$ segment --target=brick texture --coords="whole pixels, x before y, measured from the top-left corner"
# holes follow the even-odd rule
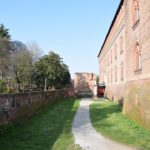
[[[91,96],[94,96],[94,87],[96,83],[96,75],[92,73],[76,73],[74,79],[74,90],[76,95],[82,95],[91,94]]]
[[[150,29],[150,0],[139,0],[139,19],[137,16],[137,20],[133,22],[133,11],[134,7],[132,2],[137,0],[122,0],[120,3],[114,22],[111,26],[109,33],[98,57],[99,58],[100,74],[100,82],[106,83],[106,90],[105,94],[108,98],[116,100],[120,100],[120,99],[124,100],[123,112],[131,118],[142,124],[147,127],[150,126],[150,84]],[[136,43],[140,44],[139,45],[139,56],[135,55],[135,51]],[[108,64],[108,56],[111,54],[111,50],[114,60]],[[120,38],[123,37],[122,46],[120,44]],[[137,69],[137,58],[140,65]],[[115,73],[115,67],[117,67],[117,73]],[[115,76],[118,76],[116,81]],[[122,47],[123,51],[119,48]],[[123,73],[123,78],[121,77]]]
[[[73,96],[73,95],[70,95],[70,91],[70,90],[65,89],[67,90],[58,90],[54,91],[38,92],[21,93],[11,94],[1,94],[0,97],[0,125],[6,124],[17,120],[17,119],[31,115],[35,113],[40,109],[45,106],[50,104],[58,99],[64,99],[62,98]],[[72,91],[71,93],[72,94]]]

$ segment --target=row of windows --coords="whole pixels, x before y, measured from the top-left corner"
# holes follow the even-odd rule
[[[138,70],[142,68],[141,61],[141,53],[140,46],[139,42],[136,42],[134,50],[134,58],[135,62],[134,60],[135,64],[135,70]],[[109,65],[109,54],[106,60],[105,58],[105,61],[101,64],[100,68],[101,72],[105,72],[107,68]],[[111,56],[110,54],[111,57],[110,57],[112,61],[112,50],[111,52]]]
[[[133,25],[137,23],[136,22],[140,19],[140,0],[132,0],[132,17]],[[137,43],[136,41],[134,50],[135,60],[135,70],[138,70],[142,68],[141,61],[141,54],[140,45],[138,41]]]
[[[123,52],[123,37],[121,35],[120,42],[120,54],[124,53]],[[115,43],[114,50],[114,60],[118,59],[117,58],[117,45]],[[110,62],[112,63],[113,61],[113,50],[111,50],[111,55],[110,60],[111,58]],[[109,66],[109,61],[108,64]]]
[[[118,52],[116,43],[114,46],[114,49],[110,50],[109,54],[108,55],[105,60],[101,66],[101,70],[102,72],[105,71],[105,70],[107,67],[108,66],[114,62],[112,61],[117,59]],[[132,16],[133,26],[140,18],[140,11],[139,7],[140,9],[139,4],[140,4],[139,0],[132,0]],[[135,57],[135,70],[137,70],[141,69],[141,53],[139,43],[137,42],[136,44],[134,53]],[[120,38],[119,49],[120,47],[120,54],[124,53],[123,52],[123,46],[124,40],[122,35]]]
[[[115,68],[110,70],[109,72],[108,70],[107,77],[107,82],[108,84],[114,82],[118,82],[120,80],[120,81],[124,81],[124,64],[122,63],[120,64],[120,68],[119,70],[117,66],[115,66]],[[118,77],[118,73],[120,73],[120,78],[119,80]]]
[[[139,42],[136,42],[134,50],[134,55],[135,59],[134,57],[135,62],[134,60],[135,64],[135,71],[141,70],[142,69],[141,60],[141,53],[140,46]],[[118,75],[117,77],[118,73],[118,68],[116,65],[114,69],[115,70],[111,69],[111,70],[107,72],[107,81],[108,83],[112,83],[113,81],[113,71],[114,73],[114,82],[117,82],[118,80]],[[124,81],[124,66],[123,61],[120,65],[120,69],[119,67],[120,73],[120,81]],[[101,71],[101,74],[104,74],[106,71],[104,67],[103,68]]]
[[[114,57],[113,54],[113,50],[111,50],[110,55],[110,63],[114,62],[113,61],[113,57],[115,61],[117,58],[117,52],[118,52],[117,48],[117,44],[115,44],[114,49]],[[119,49],[120,47],[120,54],[124,53],[123,52],[123,36],[120,37],[120,42],[119,47],[120,45]],[[109,62],[108,60],[108,64],[109,66]]]
[[[123,46],[125,42],[124,43],[124,39],[122,35],[119,40],[119,46],[115,44],[113,49],[110,50],[110,51],[103,62],[100,67],[102,75],[105,71],[106,72],[107,67],[111,64],[113,63],[113,61],[117,60],[118,55],[119,53],[120,52],[120,55],[122,54],[124,50],[124,46]],[[134,55],[134,59],[133,57],[134,61],[135,71],[141,70],[142,69],[141,60],[141,53],[140,46],[139,42],[136,42],[134,48],[133,47]],[[132,16],[133,26],[137,23],[140,18],[140,3],[139,1],[141,0],[132,0]],[[114,82],[117,82],[118,78],[117,76],[118,74],[118,70],[117,65],[114,70],[114,71],[112,70],[108,72],[107,73],[107,79],[108,83],[111,83],[114,78]],[[124,66],[122,62],[119,69],[120,75],[120,80],[123,81],[124,79]],[[118,47],[119,47],[119,49],[120,51],[119,51],[118,52]],[[115,73],[112,73],[113,72]]]
[[[102,63],[100,67],[102,72],[103,71],[109,66],[109,65],[113,63],[113,59],[115,61],[117,58],[117,46],[115,43],[114,50],[115,51],[111,50],[110,51],[107,56],[103,62],[103,65]],[[121,35],[120,40],[120,54],[124,53],[123,52],[123,38]]]
[[[141,0],[132,0],[132,16],[133,26],[140,18],[140,9],[139,5],[140,3],[139,1]],[[105,62],[105,65],[107,61],[107,66],[109,66],[113,61],[113,49],[112,51],[111,49],[110,54],[109,53],[106,59],[108,60]],[[124,40],[122,35],[120,38],[120,45],[119,43],[120,47],[120,54],[124,53],[123,52],[123,46]],[[117,57],[117,46],[115,43],[114,50],[114,58],[116,61]],[[139,58],[137,59],[136,58],[136,63],[137,67],[139,65],[140,67],[140,64],[137,64],[140,62],[137,60],[141,58]],[[140,53],[139,55],[138,52],[135,54],[138,55],[137,57],[140,57]]]

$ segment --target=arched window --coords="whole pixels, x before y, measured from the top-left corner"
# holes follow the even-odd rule
[[[111,49],[110,56],[110,61],[112,65],[112,51]]]
[[[141,53],[140,46],[138,42],[136,42],[135,49],[135,60],[136,70],[142,69],[141,68]]]
[[[123,81],[124,81],[124,65],[125,64],[121,63],[120,68],[120,80]]]
[[[139,0],[132,0],[132,14],[133,24],[137,23],[135,22],[138,21],[140,17],[139,8]]]
[[[120,54],[124,53],[123,52],[123,37],[121,35],[120,40]]]
[[[114,48],[115,54],[115,59],[117,59],[117,47],[116,43]]]

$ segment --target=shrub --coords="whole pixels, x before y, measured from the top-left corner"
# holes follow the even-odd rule
[[[4,80],[0,80],[0,93],[3,93],[7,91],[7,82]]]

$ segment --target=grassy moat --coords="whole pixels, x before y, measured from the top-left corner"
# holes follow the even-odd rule
[[[90,115],[92,123],[96,130],[101,133],[105,136],[116,141],[135,147],[141,150],[150,150],[150,131],[146,129],[132,121],[122,114],[122,108],[115,103],[107,101],[99,101],[101,102],[96,102],[90,105]]]
[[[77,150],[78,148],[79,147],[74,144],[74,141],[71,130],[72,122],[77,109],[79,105],[79,101],[78,100],[70,99],[65,99],[67,100],[60,101],[44,109],[38,114],[24,121],[16,123],[15,125],[11,125],[4,130],[0,130],[0,150],[68,150]]]

